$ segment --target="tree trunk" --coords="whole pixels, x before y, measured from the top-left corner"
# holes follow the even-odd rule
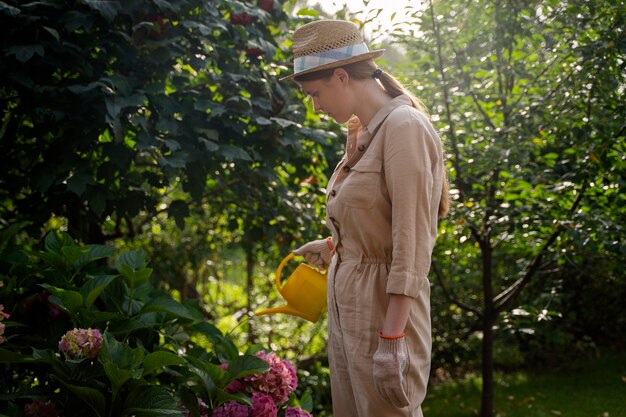
[[[482,247],[483,263],[483,289],[484,303],[483,320],[482,361],[482,388],[481,417],[493,417],[494,399],[494,382],[493,375],[494,371],[493,360],[493,347],[494,335],[493,328],[496,314],[493,295],[492,258],[492,249],[488,237],[484,239]]]
[[[246,310],[249,318],[252,313],[253,308],[252,305],[254,281],[253,277],[254,275],[255,260],[252,247],[246,251],[246,272],[247,276],[246,285],[247,299],[247,303]],[[248,344],[256,344],[256,337],[252,321],[248,319]]]
[[[494,376],[493,353],[493,343],[494,339],[493,328],[493,318],[489,318],[486,314],[483,321],[482,361],[482,390],[481,413],[481,417],[493,417],[494,401]]]

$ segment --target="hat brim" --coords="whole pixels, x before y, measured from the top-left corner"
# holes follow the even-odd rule
[[[279,79],[280,81],[292,79],[299,76],[323,70],[339,67],[353,63],[377,58],[383,55],[385,50],[381,49],[368,52],[364,54],[357,55],[349,58],[337,61],[323,65],[308,69]]]

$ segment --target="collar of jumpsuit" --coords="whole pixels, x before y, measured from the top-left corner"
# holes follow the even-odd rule
[[[372,118],[366,126],[362,126],[358,118],[354,117],[348,121],[348,131],[347,138],[346,155],[340,164],[354,155],[354,150],[358,147],[364,151],[360,154],[363,154],[373,135],[378,128],[390,113],[396,108],[403,105],[412,105],[410,98],[404,94],[394,98],[386,103]]]

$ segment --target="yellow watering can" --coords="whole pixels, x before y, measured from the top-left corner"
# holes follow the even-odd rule
[[[287,305],[259,311],[254,314],[259,315],[281,313],[288,314],[300,317],[312,322],[316,322],[320,317],[326,308],[326,297],[327,293],[326,280],[326,275],[314,268],[306,264],[300,263],[281,288],[280,275],[282,270],[286,263],[294,257],[294,253],[289,253],[282,261],[276,271],[276,286],[283,298],[287,301]]]

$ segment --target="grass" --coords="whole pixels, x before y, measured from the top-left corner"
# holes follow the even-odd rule
[[[626,353],[604,353],[595,358],[576,361],[558,369],[546,369],[496,374],[495,401],[495,416],[502,417],[626,417]],[[480,392],[481,380],[480,375],[470,374],[463,381],[447,383],[430,388],[422,407],[425,417],[471,417],[480,415]]]

